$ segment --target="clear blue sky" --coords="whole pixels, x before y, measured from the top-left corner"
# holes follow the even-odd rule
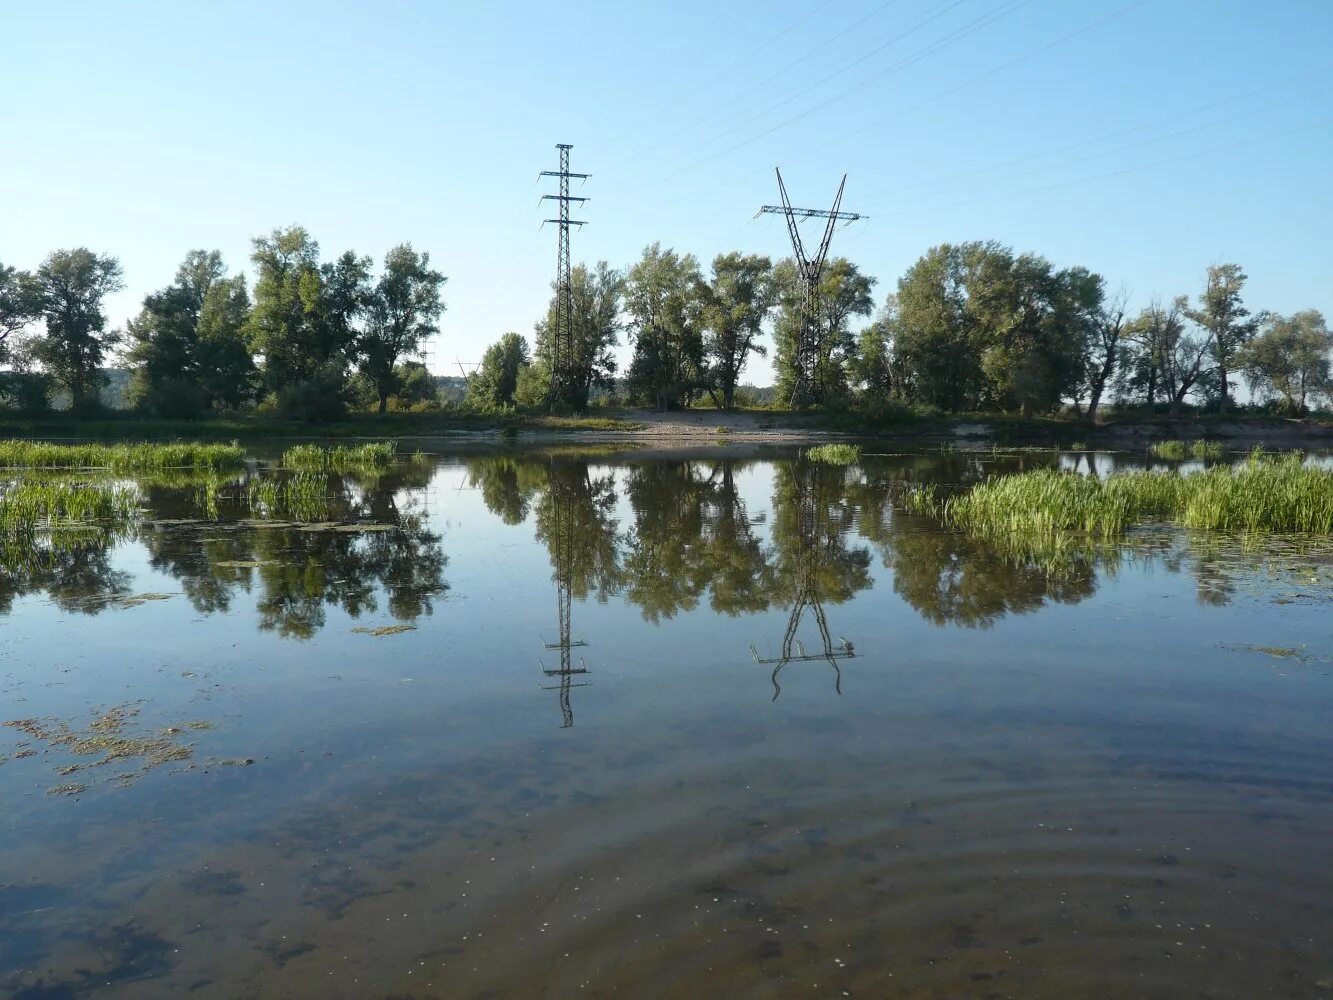
[[[1154,294],[1197,293],[1207,263],[1235,259],[1248,269],[1253,308],[1333,310],[1333,4],[1318,0],[685,0],[636,3],[88,3],[0,1],[0,79],[6,152],[0,159],[0,261],[30,269],[52,248],[83,244],[122,259],[128,288],[109,304],[119,326],[148,292],[167,283],[189,248],[220,248],[233,270],[248,268],[249,238],[283,224],[305,224],[329,256],[349,248],[380,258],[393,243],[409,239],[448,275],[448,311],[431,359],[435,371],[454,371],[507,329],[529,334],[547,299],[555,261],[555,231],[540,229],[538,171],[555,167],[555,142],[574,143],[572,169],[591,173],[586,229],[574,234],[575,259],[626,265],[653,239],[708,260],[727,249],[785,255],[788,239],[780,218],[750,221],[759,205],[776,201],[773,165],[781,165],[796,205],[826,208],[843,172],[849,173],[845,208],[873,216],[837,234],[833,248],[879,278],[879,298],[923,251],[937,242],[992,238],[1099,271],[1140,305]],[[766,362],[747,374],[767,382]]]

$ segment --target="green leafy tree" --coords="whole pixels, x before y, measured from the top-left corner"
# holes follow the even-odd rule
[[[33,302],[45,325],[45,333],[34,345],[34,355],[58,384],[69,392],[74,409],[80,410],[95,406],[104,380],[101,368],[107,353],[117,340],[116,334],[107,332],[103,303],[104,297],[123,288],[121,265],[116,258],[97,254],[81,248],[51,252],[35,273],[32,285]]]
[[[1216,366],[1215,376],[1220,412],[1227,412],[1230,400],[1230,375],[1236,365],[1236,356],[1255,335],[1263,317],[1253,317],[1243,304],[1241,295],[1247,276],[1238,264],[1224,263],[1208,267],[1206,286],[1198,298],[1197,308],[1186,310],[1186,315],[1207,333],[1209,353]]]
[[[478,371],[468,380],[467,405],[476,409],[487,411],[507,408],[515,405],[515,397],[523,371],[530,365],[529,349],[526,340],[517,333],[511,332],[503,335],[500,340],[487,348]]]
[[[1167,303],[1156,299],[1126,326],[1124,334],[1132,352],[1125,366],[1123,386],[1130,393],[1141,393],[1151,408],[1160,394],[1169,404],[1172,416],[1180,413],[1187,397],[1199,387],[1206,375],[1205,365],[1210,342],[1209,338],[1189,335],[1184,324],[1188,302],[1182,295]]]
[[[251,259],[256,269],[255,299],[247,329],[251,349],[263,358],[264,385],[287,414],[306,419],[336,416],[344,411],[348,394],[347,373],[359,340],[357,325],[369,298],[370,259],[346,252],[335,261],[319,265],[319,245],[303,227],[291,227],[254,240]]]
[[[1253,339],[1237,356],[1246,377],[1257,394],[1268,398],[1279,397],[1287,411],[1299,415],[1307,413],[1307,400],[1313,396],[1325,396],[1333,391],[1333,383],[1330,379],[1330,353],[1333,349],[1333,337],[1323,316],[1319,311],[1311,309],[1298,312],[1289,317],[1274,315],[1266,317],[1263,332]]]
[[[848,366],[849,382],[861,391],[863,398],[869,401],[882,401],[894,397],[903,397],[907,394],[908,386],[894,352],[899,324],[898,296],[890,294],[873,322],[862,329],[857,338],[857,349]]]
[[[733,408],[736,387],[750,355],[766,356],[767,348],[758,343],[763,324],[775,300],[771,260],[767,257],[734,252],[719,255],[713,260],[713,275],[703,291],[705,301],[702,318],[705,327],[704,350],[712,383],[721,394],[721,407],[727,411]]]
[[[620,315],[625,286],[625,276],[604,261],[600,261],[591,269],[580,263],[571,270],[572,311],[573,315],[572,354],[565,398],[554,402],[576,410],[586,408],[593,389],[611,385],[617,368],[613,352],[621,329]],[[522,390],[518,395],[522,406],[534,409],[547,403],[557,304],[557,295],[553,292],[546,316],[535,325],[535,358],[530,371],[525,373]]]
[[[706,388],[703,334],[704,295],[697,260],[693,255],[680,255],[655,243],[646,248],[640,260],[627,273],[625,300],[635,352],[626,378],[629,390],[638,400],[663,409],[687,405]]]
[[[445,307],[440,295],[446,276],[429,268],[429,253],[419,253],[406,243],[395,247],[386,254],[382,276],[365,296],[364,311],[365,320],[356,343],[362,373],[376,386],[379,413],[386,412],[389,397],[399,390],[395,368],[403,358],[419,356],[426,338],[438,332],[437,321]],[[352,260],[344,274],[344,280],[350,280],[355,290],[355,264]]]
[[[857,339],[850,327],[853,316],[870,316],[874,307],[872,293],[876,279],[861,273],[855,264],[844,258],[836,258],[827,262],[821,275],[818,300],[819,347],[810,402],[823,402],[846,395],[848,388],[848,365],[855,358]],[[790,401],[796,388],[799,339],[803,325],[804,293],[795,262],[787,258],[774,267],[774,280],[778,289],[778,312],[774,327],[776,386],[778,399]]]
[[[132,371],[129,395],[131,405],[165,416],[191,416],[213,407],[237,407],[252,394],[254,366],[242,333],[250,305],[244,277],[227,278],[220,252],[192,250],[178,269],[173,284],[146,297],[139,316],[128,323],[127,334],[131,345],[125,357]]]
[[[932,248],[910,267],[898,284],[898,320],[894,355],[921,401],[951,412],[976,408],[986,400],[988,387],[978,346],[977,319],[969,309],[967,272],[963,263],[971,246],[943,244]]]
[[[37,291],[31,274],[0,263],[0,366],[8,362],[11,352],[11,339],[20,333],[38,317],[40,310],[37,298]]]
[[[1118,363],[1122,359],[1126,327],[1128,322],[1126,294],[1122,291],[1108,300],[1104,300],[1099,308],[1089,317],[1084,329],[1085,337],[1082,389],[1086,389],[1088,396],[1087,420],[1095,422],[1099,407],[1107,390],[1113,385]]]

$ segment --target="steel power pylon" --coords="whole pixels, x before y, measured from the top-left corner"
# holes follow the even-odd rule
[[[573,358],[573,305],[570,251],[570,226],[584,226],[586,221],[570,219],[570,203],[585,203],[589,198],[569,195],[569,183],[571,178],[586,180],[591,174],[569,172],[569,158],[570,144],[557,144],[560,166],[558,171],[542,171],[540,177],[557,177],[559,184],[558,194],[544,194],[541,200],[555,200],[558,204],[558,218],[543,220],[557,225],[559,230],[556,284],[557,295],[554,328],[551,332],[551,380],[548,392],[548,405],[554,405],[567,397],[572,378]]]
[[[780,169],[776,169],[782,206],[765,205],[755,214],[783,214],[786,218],[802,289],[802,319],[797,348],[796,365],[796,378],[790,403],[795,406],[805,403],[811,395],[821,347],[822,329],[819,306],[819,285],[834,230],[838,222],[850,223],[867,217],[861,214],[840,211],[846,179],[844,175],[831,210],[801,209],[791,207]],[[826,225],[818,250],[813,256],[807,255],[799,228],[799,222],[812,218],[826,219]]]

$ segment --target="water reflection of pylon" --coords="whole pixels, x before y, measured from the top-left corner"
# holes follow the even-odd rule
[[[538,659],[544,676],[560,678],[557,684],[542,686],[546,690],[558,690],[564,728],[573,727],[573,716],[570,692],[573,687],[587,686],[586,682],[574,683],[573,676],[588,674],[586,662],[581,658],[576,668],[572,661],[572,648],[588,645],[583,639],[573,640],[571,621],[572,597],[571,591],[574,541],[569,506],[557,500],[554,506],[556,522],[553,543],[558,602],[559,637],[557,642],[544,643],[545,649],[559,649],[561,662],[557,669],[549,669]]]
[[[822,561],[821,557],[833,543],[833,537],[826,538],[823,554],[816,533],[819,526],[817,502],[812,490],[803,489],[799,498],[799,535],[802,548],[799,564],[800,579],[782,643],[780,656],[763,658],[752,643],[749,648],[756,663],[775,665],[771,676],[774,692],[772,700],[776,701],[781,691],[778,679],[779,672],[790,662],[826,661],[834,671],[836,693],[841,696],[841,670],[837,660],[854,658],[856,654],[852,643],[839,635],[836,645],[829,628],[817,585],[817,577]],[[797,634],[806,607],[812,608],[822,644],[822,653],[808,654]]]

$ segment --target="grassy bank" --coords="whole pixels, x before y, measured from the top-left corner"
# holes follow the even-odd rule
[[[113,444],[58,444],[49,442],[12,439],[0,442],[0,468],[27,469],[108,470],[114,472],[153,472],[176,469],[211,470],[234,467],[243,462],[244,450],[235,443],[225,444],[193,442],[156,443],[144,442]]]

